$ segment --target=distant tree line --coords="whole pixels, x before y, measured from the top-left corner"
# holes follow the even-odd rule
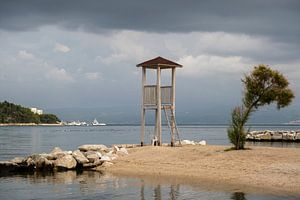
[[[20,105],[18,105],[4,101],[5,102],[0,102],[0,123],[34,123],[38,124],[42,123],[49,124],[53,124],[59,122],[60,122],[60,120],[56,115],[50,114],[43,114],[39,115],[34,113],[28,108],[23,107]]]

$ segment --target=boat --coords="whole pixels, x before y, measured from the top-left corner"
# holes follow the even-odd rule
[[[94,121],[92,123],[93,126],[105,126],[107,124],[103,123],[99,123],[95,118]]]
[[[75,122],[77,121],[73,121],[66,124],[69,126],[81,126],[81,123],[79,121]]]

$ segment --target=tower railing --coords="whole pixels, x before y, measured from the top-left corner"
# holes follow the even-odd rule
[[[155,85],[147,85],[145,86],[144,87],[144,105],[147,106],[152,106],[156,105],[157,101],[157,94],[156,90],[157,86]],[[161,102],[162,104],[166,104],[168,105],[172,104],[172,86],[161,86]]]

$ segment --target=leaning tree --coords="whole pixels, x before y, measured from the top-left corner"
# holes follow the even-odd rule
[[[253,71],[249,75],[245,75],[242,81],[244,87],[243,102],[243,106],[238,106],[234,108],[231,114],[231,121],[230,126],[227,131],[230,141],[234,146],[236,150],[240,149],[244,149],[244,146],[246,138],[246,134],[245,125],[249,118],[252,113],[262,106],[271,104],[272,103],[276,103],[278,109],[282,108],[289,105],[292,101],[294,97],[293,91],[288,87],[289,83],[287,79],[279,72],[270,68],[266,65],[262,64],[258,66],[255,66]]]

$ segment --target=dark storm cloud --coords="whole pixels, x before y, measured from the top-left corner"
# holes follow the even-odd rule
[[[22,1],[8,0],[4,1],[2,0],[0,8],[0,28],[13,31],[21,31],[34,29],[44,25],[58,25],[67,29],[79,29],[90,32],[94,32],[113,29],[114,30],[125,29],[156,32],[179,32],[202,31],[219,31],[260,35],[264,35],[281,39],[287,41],[299,42],[300,28],[299,24],[300,18],[300,1],[296,0],[253,0],[249,1],[243,0],[229,0],[225,1],[213,0],[207,1],[193,0],[172,0],[158,1],[124,0],[120,1],[114,0],[101,1],[95,0],[86,1],[70,0],[30,0]]]

